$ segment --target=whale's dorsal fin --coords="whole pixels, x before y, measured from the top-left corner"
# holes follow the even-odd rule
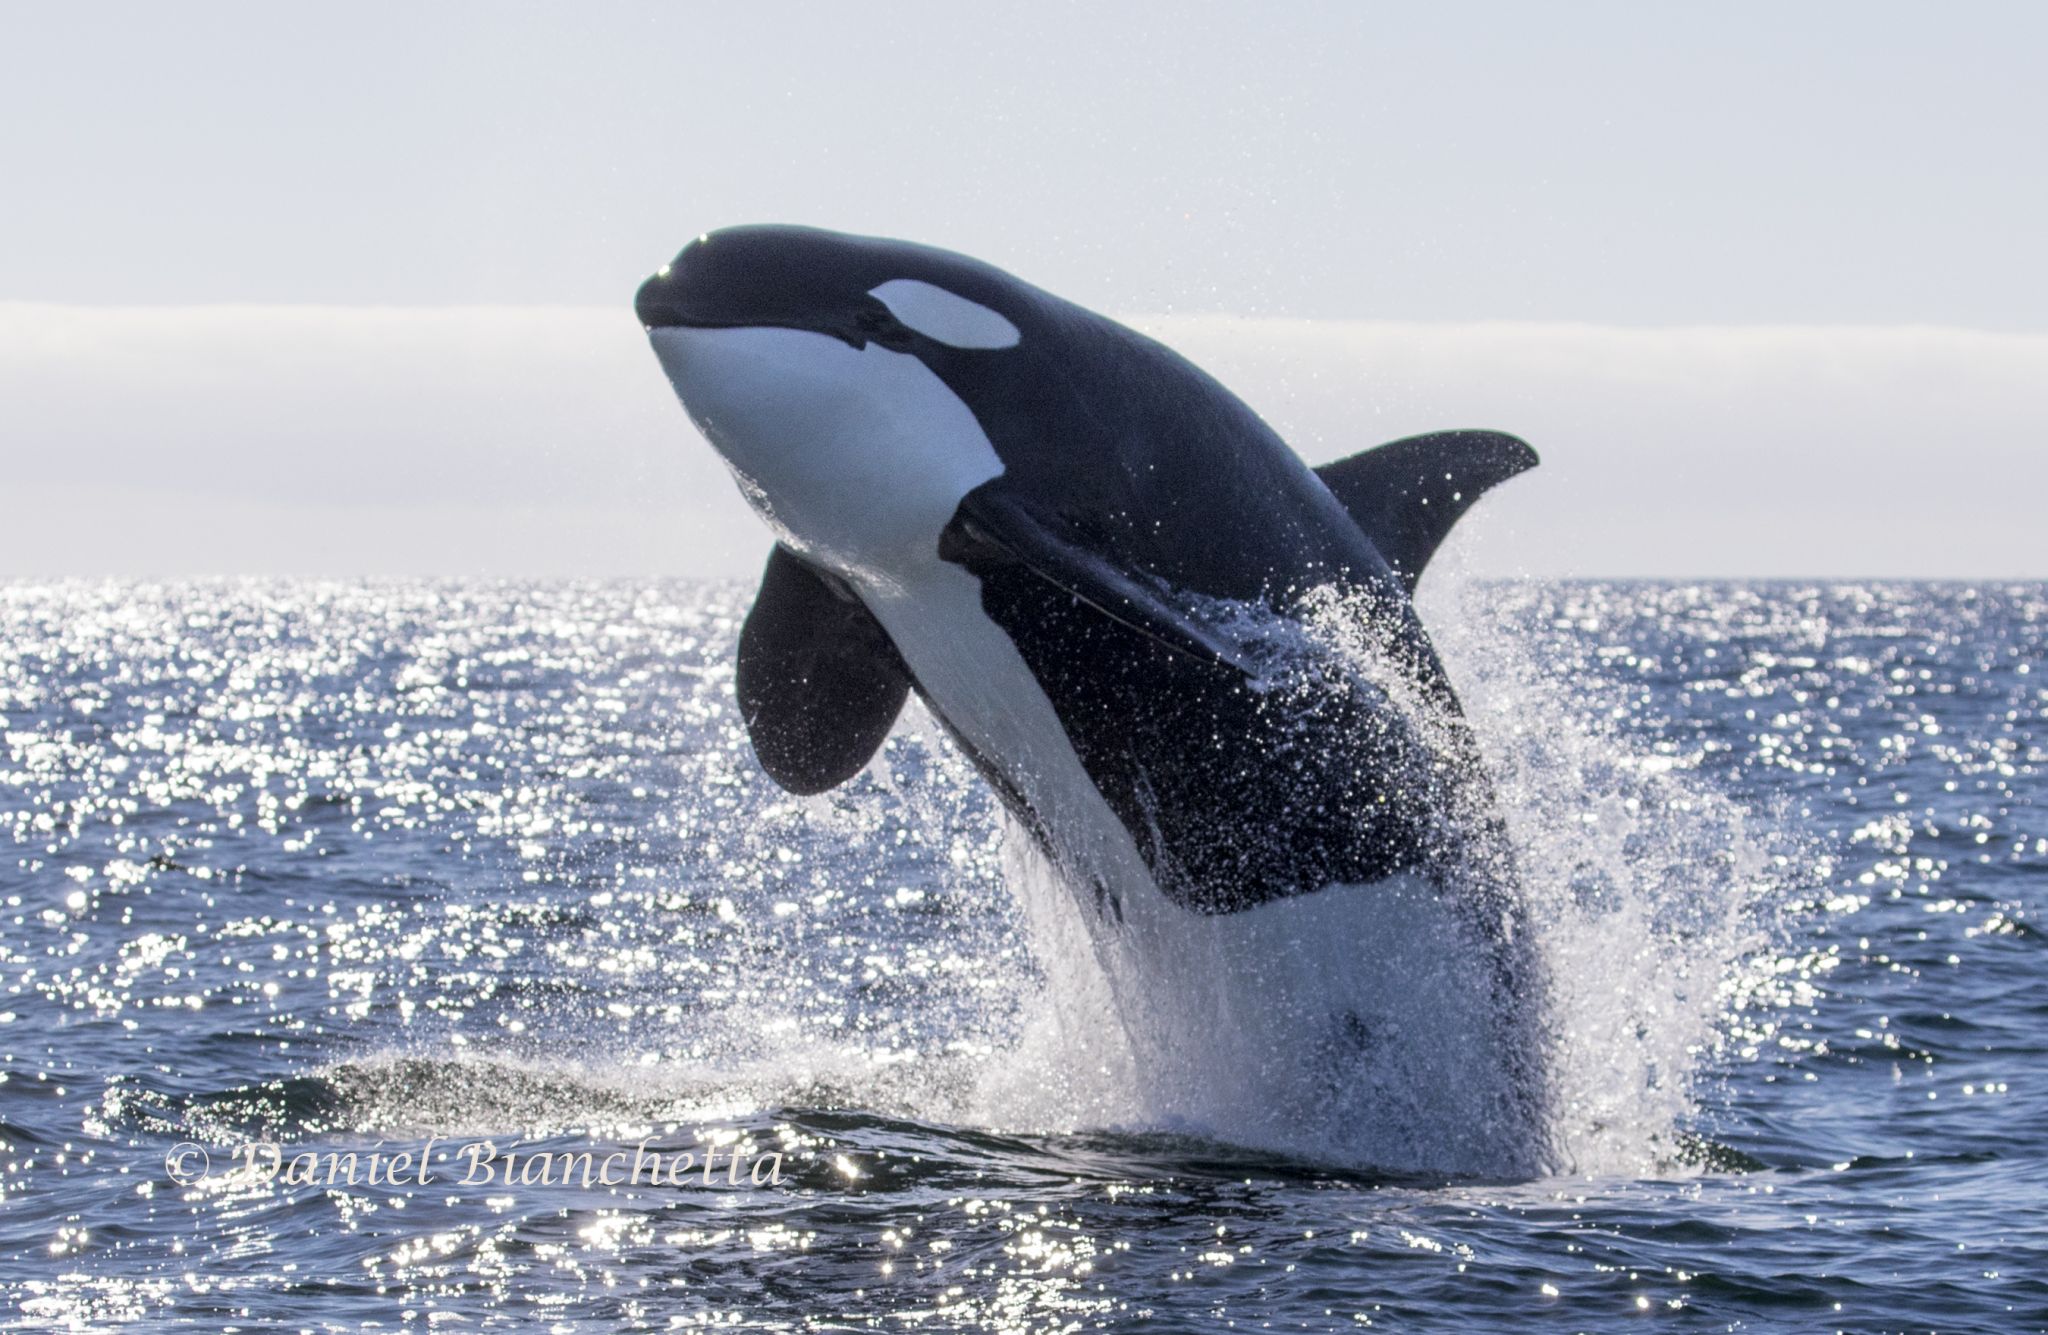
[[[1483,430],[1453,430],[1400,439],[1314,469],[1316,473],[1396,571],[1411,594],[1434,551],[1464,511],[1491,487],[1538,464],[1534,449],[1513,435]]]
[[[906,699],[911,679],[891,639],[855,594],[816,570],[779,543],[768,560],[762,585],[740,635],[736,682],[738,700],[755,752],[764,769],[784,790],[807,795],[824,791],[849,779],[868,763],[886,736]]]

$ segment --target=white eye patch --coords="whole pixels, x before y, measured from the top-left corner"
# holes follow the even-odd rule
[[[948,346],[964,349],[998,349],[1016,346],[1022,339],[1019,330],[1000,313],[935,285],[914,279],[899,279],[887,281],[870,292],[907,328]]]

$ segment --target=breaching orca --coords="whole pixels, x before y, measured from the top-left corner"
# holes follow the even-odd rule
[[[1199,972],[1207,1018],[1159,1017],[1164,1046],[1187,1048],[1195,1025],[1255,1030],[1242,1011],[1279,1009],[1290,1036],[1320,1007],[1318,1044],[1382,1045],[1411,993],[1458,1022],[1441,1044],[1482,1043],[1512,1079],[1486,1115],[1530,1124],[1538,1115],[1532,1036],[1513,1019],[1539,986],[1491,792],[1450,684],[1409,600],[1416,582],[1448,529],[1488,488],[1537,462],[1520,439],[1469,429],[1405,439],[1311,470],[1237,397],[1166,346],[978,261],[926,246],[790,226],[745,226],[702,235],[639,289],[635,308],[681,401],[778,538],[738,646],[737,697],[762,768],[788,791],[817,794],[860,772],[915,689],[1080,897],[1100,950]],[[1313,592],[1341,594],[1349,625],[1385,670],[1303,691],[1274,684],[1301,661],[1285,633]],[[1307,975],[1348,974],[1348,958],[1394,944],[1416,950],[1465,948],[1486,966],[1433,992],[1409,980],[1287,982],[1247,951],[1295,951]]]

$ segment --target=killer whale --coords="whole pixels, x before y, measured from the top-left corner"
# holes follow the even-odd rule
[[[978,580],[983,611],[1013,644],[1052,703],[1083,766],[1145,854],[1165,895],[1194,910],[1219,913],[1438,861],[1450,850],[1429,784],[1385,782],[1422,764],[1387,727],[1323,727],[1320,756],[1285,755],[1292,777],[1275,779],[1257,742],[1285,724],[1254,687],[1249,648],[1189,607],[1186,598],[1281,607],[1310,587],[1335,584],[1367,592],[1382,643],[1432,702],[1455,712],[1456,699],[1407,597],[1439,541],[1484,490],[1537,462],[1527,444],[1497,432],[1455,431],[1395,442],[1312,471],[1238,398],[1164,346],[963,256],[905,243],[778,226],[733,228],[698,239],[640,290],[635,306],[681,396],[780,536],[740,643],[739,694],[751,738],[767,773],[795,793],[819,792],[852,777],[872,756],[912,688],[959,734],[953,702],[933,696],[868,606],[877,585],[899,584],[885,551],[866,551],[797,492],[870,486],[852,505],[907,508],[890,467],[955,469],[958,460],[919,460],[896,439],[848,465],[831,408],[776,409],[792,442],[762,450],[740,420],[760,407],[728,399],[798,397],[811,351],[741,352],[751,390],[711,385],[728,354],[691,343],[770,332],[843,346],[852,364],[879,355],[913,362],[960,404],[984,438],[961,453],[991,453],[927,508],[926,529],[902,537]],[[1057,839],[1006,765],[970,734],[961,740],[1041,838]],[[835,383],[830,398],[841,412],[894,411],[880,375],[857,392]]]
[[[974,259],[913,243],[787,226],[745,226],[700,236],[638,290],[635,309],[683,405],[777,538],[740,639],[735,690],[758,760],[776,783],[797,794],[825,791],[861,771],[915,691],[1093,912],[1103,949],[1161,960],[1203,956],[1217,1006],[1264,1006],[1272,981],[1254,970],[1239,992],[1219,981],[1248,941],[1313,954],[1301,973],[1343,969],[1316,938],[1356,931],[1328,905],[1376,894],[1411,919],[1444,910],[1434,949],[1462,942],[1488,960],[1482,999],[1445,984],[1440,1010],[1470,1004],[1514,1078],[1505,1117],[1525,1127],[1540,1116],[1531,1036],[1513,1018],[1541,987],[1491,790],[1456,696],[1410,598],[1443,536],[1487,489],[1537,463],[1526,443],[1497,431],[1459,430],[1396,441],[1313,471],[1237,396],[1168,347]],[[1275,689],[1275,636],[1317,591],[1336,590],[1388,677],[1319,691]],[[1377,1041],[1361,1013],[1399,1010],[1398,985],[1374,982],[1315,1021],[1347,1044]],[[1324,1005],[1299,987],[1275,1013]],[[1234,936],[1187,924],[1245,922]],[[1207,1028],[1239,1023],[1219,1010]]]

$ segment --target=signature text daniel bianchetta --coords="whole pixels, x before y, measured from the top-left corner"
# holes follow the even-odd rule
[[[618,1186],[717,1187],[772,1186],[782,1183],[782,1155],[774,1152],[746,1154],[741,1147],[703,1146],[697,1151],[651,1149],[651,1138],[630,1147],[603,1145],[580,1148],[535,1149],[485,1140],[443,1145],[432,1137],[416,1150],[292,1150],[270,1141],[249,1141],[227,1149],[227,1163],[216,1171],[211,1150],[190,1141],[174,1146],[165,1157],[166,1172],[181,1187],[231,1178],[238,1183],[312,1187],[341,1186],[404,1189],[442,1185],[472,1187],[546,1186],[596,1188]]]

